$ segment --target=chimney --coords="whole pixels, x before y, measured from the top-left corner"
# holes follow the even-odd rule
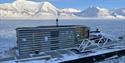
[[[58,27],[59,26],[58,23],[58,17],[56,20],[56,26]]]

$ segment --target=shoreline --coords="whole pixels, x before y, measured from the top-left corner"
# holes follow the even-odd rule
[[[0,17],[0,20],[53,20],[58,19],[56,18],[58,17],[51,16],[47,17],[49,16],[45,17],[46,16],[42,17]],[[57,18],[59,19],[64,20],[78,20],[76,19],[81,20],[124,20],[125,18],[106,18],[92,17],[80,17],[72,16],[74,17],[67,16],[63,17],[65,16],[61,17]]]

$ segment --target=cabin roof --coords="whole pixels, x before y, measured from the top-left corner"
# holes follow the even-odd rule
[[[88,26],[78,25],[61,25],[59,26],[43,26],[31,27],[20,27],[16,28],[16,30],[20,30],[33,29],[59,29],[66,28],[64,29],[68,28],[72,28],[81,27],[86,27]]]

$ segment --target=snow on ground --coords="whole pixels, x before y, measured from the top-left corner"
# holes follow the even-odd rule
[[[125,63],[125,56],[122,57],[118,58],[117,58],[106,60],[99,62],[96,63]]]
[[[42,60],[35,60],[37,61],[33,61],[21,62],[17,62],[20,63],[46,63],[46,61]],[[6,62],[1,62],[4,63],[17,63],[14,61],[4,61]]]
[[[99,62],[95,62],[98,63],[125,63],[125,56],[119,58],[117,58],[106,60]],[[22,63],[54,63],[50,61],[51,62],[49,62],[42,60],[35,60],[37,61],[33,61],[21,62],[18,63]],[[14,61],[6,61],[4,62],[0,62],[1,63],[17,63]]]

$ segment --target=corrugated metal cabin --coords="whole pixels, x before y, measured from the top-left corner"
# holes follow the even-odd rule
[[[80,43],[81,39],[88,38],[89,36],[89,28],[85,26],[77,25],[66,25],[62,26],[47,26],[31,27],[21,27],[16,29],[17,35],[17,45],[19,53],[19,55],[24,55],[35,54],[41,52],[49,51],[54,50],[68,48],[70,48],[78,46]]]

